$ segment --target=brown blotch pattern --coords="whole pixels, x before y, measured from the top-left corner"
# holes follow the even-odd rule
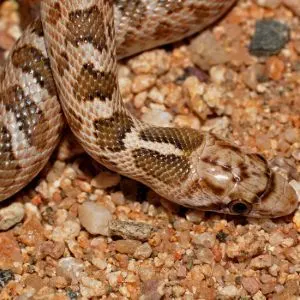
[[[25,73],[29,73],[33,75],[33,76],[37,81],[40,86],[48,91],[49,95],[53,96],[56,95],[56,89],[52,75],[49,59],[43,56],[41,51],[29,45],[25,45],[19,48],[18,48],[13,52],[12,57],[12,61],[13,65],[17,68],[21,68]]]
[[[114,152],[118,152],[124,150],[126,150],[123,139],[125,138],[126,133],[130,132],[134,124],[130,116],[120,112],[116,112],[112,117],[105,119],[100,119],[95,121],[94,124],[95,129],[95,133],[97,140],[97,144],[103,149],[108,150]]]
[[[206,178],[202,178],[202,180],[198,182],[202,190],[205,192],[219,196],[221,196],[225,193],[225,189],[222,187],[215,185],[210,179]]]
[[[166,39],[172,36],[172,32],[174,32],[174,25],[173,25],[169,23],[164,21],[165,22],[160,22],[155,31],[153,35],[153,38],[156,39]]]
[[[118,45],[117,50],[117,55],[119,55],[126,51],[127,48],[132,46],[136,41],[136,32],[133,28],[139,30],[142,26],[146,16],[145,14],[147,10],[146,6],[139,0],[126,1],[122,0],[118,0],[114,1],[114,3],[123,14],[124,10],[129,16],[130,14],[130,18],[127,17],[129,23],[127,27],[126,34],[124,37],[124,42],[120,45]],[[139,11],[139,13],[135,12]]]
[[[62,16],[61,11],[60,3],[59,2],[55,2],[53,6],[49,9],[49,13],[47,15],[47,21],[55,26],[61,17]]]
[[[147,8],[143,2],[139,0],[123,1],[125,0],[115,0],[114,3],[122,13],[126,12],[126,14],[130,15],[130,18],[128,19],[130,23],[130,27],[139,29],[142,25],[142,23],[145,18],[145,14],[147,10]],[[138,11],[140,13],[135,13]]]
[[[156,127],[152,127],[143,130],[139,133],[139,137],[143,140],[153,142],[165,143],[173,145],[177,148],[187,153],[190,153],[199,147],[203,142],[203,135],[197,131],[189,128],[170,128]]]
[[[211,136],[213,136],[215,140],[217,146],[218,146],[223,149],[227,149],[235,152],[236,153],[240,154],[242,152],[240,148],[237,146],[220,138],[214,134],[212,133],[211,132]]]
[[[209,18],[207,17],[211,16],[212,10],[209,6],[209,5],[202,4],[200,5],[192,5],[190,9],[197,20],[200,20],[204,18]]]
[[[174,1],[170,2],[169,0],[160,0],[159,2],[159,6],[167,10],[167,14],[171,14],[179,11],[183,9],[184,5],[184,1],[180,2],[181,1]]]
[[[258,165],[262,166],[262,170],[258,173],[256,173],[252,172],[251,176],[258,176],[258,180],[262,181],[261,175],[262,177],[263,175],[266,182],[266,184],[265,188],[260,191],[257,192],[255,197],[253,198],[253,202],[263,201],[265,199],[274,191],[276,187],[275,186],[276,184],[274,178],[274,174],[272,170],[270,168],[266,159],[263,155],[256,153],[251,153],[253,154],[248,154],[251,163],[253,167],[260,166]]]
[[[4,125],[0,119],[0,171],[5,171],[12,169],[18,169],[19,167],[17,162],[15,159],[12,147],[12,137],[10,133]],[[2,178],[6,183],[8,178],[8,174],[2,174],[6,177],[1,178],[1,172],[0,172],[0,176],[1,186],[2,184]],[[1,102],[1,97],[0,100]]]
[[[74,11],[69,14],[69,21],[66,26],[67,26],[67,34],[66,39],[70,42],[77,47],[81,43],[91,43],[94,47],[100,51],[107,48],[107,39],[109,36],[111,40],[112,39],[114,27],[110,26],[104,25],[103,18],[105,17],[103,11],[99,11],[98,7],[93,6],[89,8],[84,10],[78,10]],[[105,30],[105,29],[107,29],[107,35]]]
[[[153,150],[142,148],[133,150],[133,155],[135,162],[136,167],[143,170],[147,175],[157,179],[167,184],[173,185],[186,180],[188,176],[191,169],[190,163],[187,158],[183,156],[179,156],[172,154],[165,155]]]
[[[239,181],[246,180],[244,179],[248,179],[250,178],[250,174],[248,172],[248,168],[246,164],[242,162],[238,165],[239,171],[240,169]]]
[[[99,71],[94,69],[94,65],[90,63],[88,64],[84,64],[73,88],[75,98],[79,101],[92,101],[96,98],[98,98],[102,101],[110,100],[111,102],[113,93],[117,86],[117,82],[115,74],[111,72]]]
[[[63,77],[65,71],[69,71],[70,67],[69,66],[68,59],[69,61],[67,53],[64,51],[59,54],[56,59],[58,72],[59,72],[60,76]]]
[[[42,112],[35,103],[31,100],[29,96],[25,96],[25,95],[21,87],[16,85],[7,89],[4,93],[0,94],[0,100],[4,105],[7,112],[12,112],[15,116],[18,127],[19,130],[23,132],[26,137],[28,142],[31,146],[35,146],[38,150],[43,150],[45,146],[44,142],[45,140],[45,135],[48,130],[48,123],[44,120],[44,116]]]

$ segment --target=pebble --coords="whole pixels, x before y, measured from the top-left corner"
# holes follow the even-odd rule
[[[103,189],[109,188],[117,185],[118,184],[119,184],[121,178],[119,174],[118,173],[106,172],[101,172],[95,177],[91,180],[91,185],[96,188]]]
[[[49,241],[45,241],[38,245],[36,252],[36,257],[41,260],[42,259],[43,259],[47,256],[49,256],[55,259],[59,259],[64,253],[65,249],[65,245],[64,242],[57,242]]]
[[[282,243],[284,239],[284,234],[280,231],[274,231],[276,232],[272,232],[269,237],[269,241],[272,246],[274,246],[282,244]]]
[[[83,276],[81,279],[80,290],[82,297],[86,299],[89,299],[93,297],[99,297],[104,295],[106,291],[106,289],[103,283],[102,282],[91,277]]]
[[[291,144],[295,143],[300,140],[300,133],[298,129],[296,128],[288,128],[284,133],[284,137],[287,142]]]
[[[211,32],[207,30],[202,33],[192,40],[190,45],[191,57],[192,61],[201,69],[205,70],[209,70],[211,66],[224,64],[230,60],[230,57],[219,42]]]
[[[201,220],[202,222],[205,216],[205,213],[202,211],[193,210],[189,210],[186,214],[186,216],[187,220],[191,222],[196,224],[200,224]]]
[[[300,262],[300,251],[298,252],[296,248],[287,248],[286,250],[285,248],[284,254],[287,259],[294,265],[295,265]]]
[[[162,93],[161,92],[157,87],[153,87],[148,94],[148,98],[150,99],[154,102],[161,104],[163,104],[165,99],[165,95]]]
[[[277,81],[283,78],[281,77],[283,76],[285,67],[284,62],[277,57],[275,56],[271,56],[273,57],[268,58],[266,62],[266,75],[271,79]]]
[[[249,50],[252,55],[259,56],[269,56],[274,55],[280,52],[280,51],[285,45],[289,40],[290,36],[289,35],[289,27],[286,25],[278,21],[269,19],[264,19],[266,20],[261,20],[256,22],[255,33],[250,43]]]
[[[107,267],[107,262],[103,259],[97,257],[93,257],[91,262],[93,262],[91,263],[97,267],[97,268],[101,270],[105,270]]]
[[[20,271],[18,265],[22,263],[23,259],[19,245],[14,235],[10,232],[4,232],[0,234],[0,269],[4,270],[6,269],[10,269],[13,271]]]
[[[283,4],[287,6],[290,9],[298,16],[300,16],[300,10],[299,1],[297,0],[281,0]]]
[[[156,126],[160,126],[164,127],[171,126],[171,121],[173,120],[173,116],[168,112],[163,111],[159,109],[149,109],[142,115],[141,119],[145,122]]]
[[[148,92],[146,91],[142,91],[144,92],[141,92],[136,95],[135,96],[133,100],[133,101],[135,108],[140,109],[145,105],[145,102],[148,96]]]
[[[134,78],[132,84],[132,92],[136,94],[151,88],[155,83],[156,81],[156,77],[153,75],[145,74],[141,74],[143,75],[138,75],[135,77]]]
[[[227,242],[226,252],[227,256],[231,258],[235,258],[240,260],[249,259],[249,258],[257,255],[257,254],[262,252],[264,248],[265,242],[264,238],[260,236],[256,236],[253,232],[249,232],[244,235],[238,236],[235,242],[231,241]]]
[[[256,278],[252,277],[243,277],[241,281],[242,285],[246,291],[253,295],[258,292],[260,288],[260,284],[258,280]]]
[[[196,130],[200,130],[201,128],[201,124],[199,118],[198,118],[191,114],[192,115],[177,115],[174,120],[174,125],[178,127],[187,127],[192,128]]]
[[[205,103],[207,103],[210,108],[214,108],[216,110],[221,110],[222,108],[220,101],[224,95],[225,91],[224,91],[223,87],[213,84],[209,85],[208,85],[206,90],[203,96]]]
[[[185,88],[186,88],[189,94],[190,98],[193,98],[199,96],[203,96],[204,92],[205,92],[206,84],[199,81],[199,79],[195,76],[190,76],[184,81],[183,86]]]
[[[9,281],[14,280],[15,277],[14,274],[11,270],[0,270],[0,288],[3,288]]]
[[[256,64],[249,66],[242,74],[242,79],[246,86],[253,90],[256,90],[259,83],[266,80],[267,78],[265,72],[265,66],[261,64]]]
[[[196,253],[198,261],[202,263],[212,264],[214,260],[214,255],[212,251],[210,249],[206,248],[200,248]]]
[[[66,288],[69,284],[67,280],[64,277],[60,276],[55,276],[49,279],[49,286],[54,287],[58,289],[62,289]]]
[[[114,288],[118,286],[119,284],[119,280],[121,277],[121,271],[117,271],[109,273],[106,276],[106,277],[108,281],[110,286]]]
[[[220,101],[224,95],[224,88],[216,84],[209,84],[209,85],[201,83],[197,83],[195,79],[189,79],[184,82],[184,86],[188,89],[190,96],[188,103],[192,110],[202,119],[206,119],[208,115],[212,113],[212,108],[222,114],[223,108],[221,104]]]
[[[216,65],[218,66],[214,66],[209,70],[210,77],[213,83],[220,84],[225,82],[226,80],[226,76],[227,68],[225,66],[221,65]]]
[[[0,209],[0,231],[4,231],[7,230],[15,225],[20,222],[21,222],[24,217],[25,212],[24,205],[20,203],[12,203],[12,204],[6,207]]]
[[[118,240],[114,242],[113,241],[114,248],[115,248],[117,252],[124,254],[134,254],[137,248],[142,244],[140,241],[127,239],[128,240]]]
[[[223,116],[223,117],[212,118],[205,121],[205,123],[201,128],[202,130],[207,132],[209,131],[215,134],[227,136],[225,135],[229,134],[230,126],[230,120],[227,116]]]
[[[112,220],[109,227],[111,237],[112,236],[120,236],[124,239],[133,239],[143,241],[145,241],[149,239],[151,235],[155,228],[151,225],[145,223],[139,222],[128,221]]]
[[[37,217],[36,215],[31,215],[33,216],[27,218],[22,226],[19,230],[18,235],[19,233],[18,240],[20,241],[24,244],[28,246],[36,246],[40,243],[45,240],[44,229],[40,221]]]
[[[94,234],[99,234],[107,236],[109,235],[109,223],[112,219],[112,215],[110,211],[105,207],[98,203],[90,201],[86,201],[79,207],[78,211],[78,215],[80,223],[89,233]]]
[[[215,234],[208,232],[203,232],[205,233],[197,234],[193,235],[192,237],[192,241],[194,244],[203,246],[207,248],[212,248],[214,245],[216,241],[216,237]]]
[[[276,8],[280,5],[282,0],[256,0],[258,5],[262,6],[263,7],[275,9]]]
[[[238,288],[233,285],[229,285],[224,287],[219,287],[218,290],[218,292],[221,296],[228,297],[231,299],[232,299],[239,296],[240,293],[239,292]]]
[[[125,203],[125,198],[123,193],[118,191],[116,192],[115,192],[111,194],[111,198],[112,202],[116,205],[124,205]]]
[[[162,299],[162,295],[159,292],[159,286],[163,283],[156,279],[148,279],[150,280],[146,280],[142,283],[141,290],[141,299],[149,300],[153,299],[154,300],[158,300]]]
[[[152,253],[152,249],[150,245],[147,243],[145,243],[137,247],[134,253],[134,257],[137,259],[145,259],[150,257]]]
[[[128,64],[133,72],[136,74],[148,74],[161,75],[165,73],[169,70],[171,63],[171,57],[167,53],[165,50],[158,49],[158,50],[151,51],[149,52],[145,52],[129,60]]]
[[[266,300],[267,299],[263,294],[261,291],[259,291],[254,295],[253,295],[252,299],[255,300]]]
[[[53,231],[51,236],[52,240],[58,242],[62,242],[66,240],[69,240],[74,239],[79,235],[80,231],[80,225],[78,221],[74,220],[66,220],[62,225],[55,227]]]
[[[179,231],[183,231],[190,230],[191,228],[191,224],[184,219],[180,218],[180,219],[175,220],[173,224],[174,229]]]
[[[58,260],[57,267],[56,266],[57,275],[65,277],[66,279],[70,279],[75,282],[77,282],[81,277],[84,270],[84,265],[82,261],[73,257],[65,257]]]
[[[300,210],[298,210],[295,214],[293,218],[293,223],[294,223],[296,227],[298,232],[300,233]]]
[[[120,92],[122,97],[124,98],[130,95],[131,93],[132,80],[130,78],[126,77],[119,77],[118,84],[119,82]]]
[[[30,274],[25,280],[26,287],[27,286],[34,288],[37,293],[41,289],[46,286],[45,282],[41,277],[36,274]]]
[[[75,185],[73,186],[78,186],[80,190],[87,193],[91,193],[92,191],[92,189],[90,183],[87,182],[82,180],[75,179],[73,183]]]
[[[260,269],[267,268],[271,266],[272,266],[273,260],[272,256],[268,254],[262,254],[264,255],[260,255],[252,259],[250,266],[254,268],[255,269]]]

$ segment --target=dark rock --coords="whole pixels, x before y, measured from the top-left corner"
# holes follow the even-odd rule
[[[10,270],[0,270],[0,288],[3,288],[9,281],[14,280],[14,275],[12,271]]]
[[[249,50],[252,55],[259,56],[269,56],[274,55],[280,52],[280,51],[285,45],[289,41],[290,35],[290,30],[288,26],[282,23],[275,20],[269,19],[264,19],[266,20],[261,20],[256,23],[256,28],[255,33],[250,43]]]

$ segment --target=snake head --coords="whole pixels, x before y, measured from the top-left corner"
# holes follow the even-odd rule
[[[253,196],[250,202],[248,199],[249,191],[242,192],[243,188],[236,186],[231,193],[235,194],[236,193],[240,195],[240,197],[236,199],[229,202],[228,207],[228,213],[238,215],[246,215],[252,217],[269,217],[274,218],[284,216],[289,214],[293,212],[297,207],[298,203],[297,194],[293,188],[284,177],[277,173],[272,172],[264,191],[260,193],[255,193],[255,188],[252,193]],[[241,189],[237,192],[235,189]]]
[[[193,181],[188,188],[184,202],[187,206],[203,210],[220,212],[221,213],[254,217],[269,217],[274,218],[290,214],[295,210],[298,204],[297,194],[293,188],[284,177],[272,170],[267,161],[262,155],[250,153],[246,153],[236,146],[213,135],[207,136],[205,145],[192,159],[192,164],[194,171],[194,176]]]

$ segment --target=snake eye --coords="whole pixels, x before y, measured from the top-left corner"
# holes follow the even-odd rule
[[[234,200],[236,201],[232,201],[229,205],[229,208],[232,213],[237,214],[241,214],[241,215],[249,213],[251,210],[251,205],[248,203],[243,202],[245,201],[239,200]]]

